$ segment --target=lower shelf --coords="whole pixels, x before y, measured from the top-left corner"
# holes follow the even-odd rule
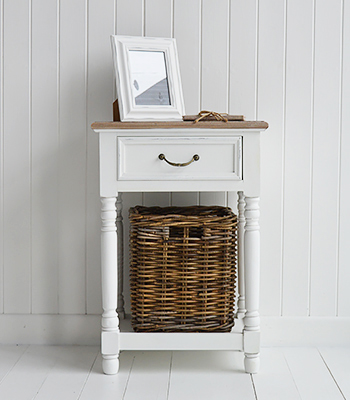
[[[102,331],[102,354],[115,354],[119,351],[124,350],[222,350],[243,351],[243,336],[242,331],[237,325],[231,332],[227,333],[216,332],[210,333],[206,332],[202,333],[177,332],[165,333],[155,333],[149,332],[145,333],[137,332],[133,332],[129,315],[125,319],[120,321],[120,332],[106,331]]]

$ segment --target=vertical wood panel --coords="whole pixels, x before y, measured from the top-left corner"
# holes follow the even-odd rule
[[[259,40],[258,63],[258,119],[269,121],[269,130],[262,136],[261,145],[261,259],[261,312],[265,315],[279,315],[281,304],[281,289],[280,285],[282,252],[281,248],[282,218],[283,149],[284,81],[284,37],[285,33],[284,18],[285,13],[284,2],[279,0],[259,0]]]
[[[86,168],[86,79],[85,75],[86,61],[85,47],[86,23],[86,7],[85,0],[80,0],[72,2],[68,0],[60,0],[60,128],[60,215],[59,260],[60,264],[59,285],[59,313],[76,314],[85,313],[85,212]]]
[[[228,48],[229,26],[228,22],[229,8],[229,0],[203,0],[202,5],[202,79],[201,83],[202,87],[202,109],[220,112],[228,112]]]
[[[256,74],[257,26],[257,0],[231,0],[231,12],[230,25],[231,29],[230,36],[230,77],[229,82],[230,86],[229,101],[229,111],[231,114],[244,115],[248,121],[256,118]]]
[[[0,0],[0,21],[1,26],[0,31],[0,313],[3,313],[4,287],[4,279],[3,281],[4,273],[4,94],[3,90],[4,84],[4,60],[3,56],[4,52],[4,37],[3,33],[4,19],[4,4],[3,0]]]
[[[152,37],[172,37],[172,0],[145,0],[145,36]]]
[[[4,148],[6,152],[4,156],[4,277],[5,281],[4,294],[4,312],[9,313],[30,313],[31,307],[31,248],[30,222],[31,186],[30,171],[31,167],[30,146],[30,82],[29,78],[30,64],[30,3],[26,0],[13,0],[4,3],[4,98]]]
[[[201,15],[200,0],[196,0],[189,2],[186,0],[177,0],[174,4],[174,36],[176,39],[179,59],[180,69],[186,114],[197,114],[200,110],[200,56],[201,52],[200,33]]]
[[[110,35],[114,33],[114,10],[115,4],[114,0],[108,0],[103,2],[96,0],[88,0],[88,37],[87,90],[87,161],[86,238],[86,305],[88,314],[97,314],[101,312],[102,308],[101,300],[100,237],[101,222],[100,215],[101,205],[99,197],[98,135],[92,131],[90,127],[91,123],[97,120],[111,120],[114,88],[112,56],[111,55]]]
[[[197,205],[198,203],[198,193],[196,192],[173,192],[171,198],[171,205],[176,206],[186,206]]]
[[[238,197],[236,192],[228,192],[227,195],[227,206],[230,207],[235,214],[238,215],[237,205]]]
[[[226,206],[226,192],[200,192],[199,197],[200,201],[200,205],[210,206],[215,205],[222,206]]]
[[[314,316],[336,316],[337,264],[338,216],[338,168],[340,125],[339,127],[340,104],[340,61],[341,49],[340,45],[341,31],[341,0],[320,0],[316,2],[315,27],[314,117],[313,167],[311,253],[311,277],[310,314]]]
[[[58,249],[57,245],[58,239],[58,155],[57,80],[57,1],[33,0],[32,5],[32,155],[32,313],[58,313]]]
[[[285,151],[284,206],[283,283],[283,305],[282,314],[288,316],[295,315],[308,316],[309,296],[310,220],[310,192],[311,176],[312,114],[313,42],[313,0],[297,0],[287,3],[286,82]]]
[[[116,0],[116,22],[117,34],[122,35],[138,36],[142,36],[143,32],[143,0]]]
[[[171,201],[171,193],[161,192],[145,192],[143,195],[143,205],[148,207],[152,206],[156,206],[165,207],[170,205]]]
[[[340,198],[340,220],[339,253],[339,272],[338,315],[350,317],[350,296],[349,292],[350,282],[349,254],[350,232],[350,181],[348,177],[348,171],[350,171],[350,134],[350,112],[349,114],[350,106],[350,5],[349,1],[344,1],[344,12],[343,19],[344,23],[343,32],[343,61],[342,70],[343,74],[342,89],[342,119],[341,156],[341,175]]]

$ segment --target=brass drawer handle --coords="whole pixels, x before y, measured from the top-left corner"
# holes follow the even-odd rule
[[[184,167],[190,165],[192,162],[197,161],[200,159],[199,155],[195,154],[190,161],[183,163],[175,163],[167,160],[164,154],[162,153],[157,157],[161,160],[167,161],[166,162],[170,165],[176,167]]]

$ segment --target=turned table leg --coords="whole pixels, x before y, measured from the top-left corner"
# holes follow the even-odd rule
[[[101,212],[102,223],[101,232],[101,262],[102,284],[102,305],[103,309],[102,320],[102,328],[101,349],[103,361],[102,362],[103,372],[106,374],[114,374],[118,372],[119,366],[119,349],[116,341],[110,339],[119,332],[119,322],[118,315],[116,311],[117,307],[118,293],[118,275],[117,271],[118,251],[116,223],[116,197],[109,198],[101,198],[102,205]]]
[[[246,222],[245,226],[244,245],[245,291],[245,299],[246,313],[244,319],[244,342],[245,364],[245,369],[247,373],[257,373],[259,369],[260,337],[259,297],[260,263],[260,243],[259,220],[259,197],[245,197],[245,218]]]

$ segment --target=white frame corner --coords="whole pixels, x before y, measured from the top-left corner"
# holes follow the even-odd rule
[[[176,43],[175,39],[171,38],[163,38],[143,37],[112,35],[111,38],[117,93],[120,118],[121,121],[172,121],[181,120],[185,113],[179,66]],[[152,51],[160,51],[164,52],[169,94],[170,101],[170,105],[136,105],[133,95],[132,88],[129,54],[128,52],[133,50]]]

